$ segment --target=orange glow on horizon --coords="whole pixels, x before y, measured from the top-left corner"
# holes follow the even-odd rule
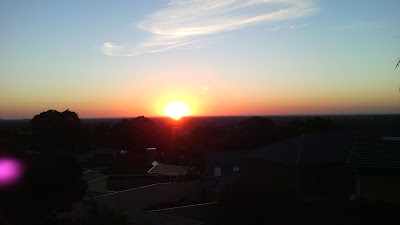
[[[190,113],[190,111],[188,107],[185,103],[181,102],[170,102],[172,103],[168,103],[164,110],[164,114],[176,120],[178,120],[185,116],[188,116]]]
[[[151,109],[152,115],[159,116],[167,116],[173,118],[178,118],[188,116],[196,116],[200,114],[199,107],[199,100],[198,96],[195,96],[194,93],[189,90],[181,89],[169,90],[160,90],[154,94],[149,102],[153,102]],[[173,116],[171,111],[176,111],[180,110],[184,113],[180,116]],[[177,109],[171,109],[173,108],[179,108]]]

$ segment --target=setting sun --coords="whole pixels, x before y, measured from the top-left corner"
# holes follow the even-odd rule
[[[185,103],[181,102],[171,102],[165,107],[164,112],[165,115],[170,117],[176,120],[178,120],[183,117],[189,115],[189,109],[187,105]]]

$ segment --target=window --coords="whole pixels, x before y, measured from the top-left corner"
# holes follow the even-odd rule
[[[216,177],[221,176],[221,168],[219,167],[215,167],[214,170],[214,176]]]

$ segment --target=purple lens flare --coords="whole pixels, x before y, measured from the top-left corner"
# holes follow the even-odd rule
[[[19,160],[11,158],[0,158],[0,188],[7,187],[12,185],[18,182],[18,180],[22,177],[23,169],[22,163]]]

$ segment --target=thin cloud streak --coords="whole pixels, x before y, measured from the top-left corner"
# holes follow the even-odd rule
[[[206,36],[250,26],[273,21],[293,19],[304,17],[316,13],[315,0],[208,0],[169,0],[167,5],[154,13],[147,16],[137,24],[137,28],[153,34],[151,38],[139,44],[131,46],[119,45],[108,42],[103,44],[103,52],[108,55],[112,55],[131,56],[154,52],[160,52],[184,46],[189,46],[200,41]]]
[[[126,47],[127,46],[120,46],[112,44],[112,43],[107,42],[103,44],[103,52],[108,55],[118,55],[113,52],[117,52],[122,49]]]

